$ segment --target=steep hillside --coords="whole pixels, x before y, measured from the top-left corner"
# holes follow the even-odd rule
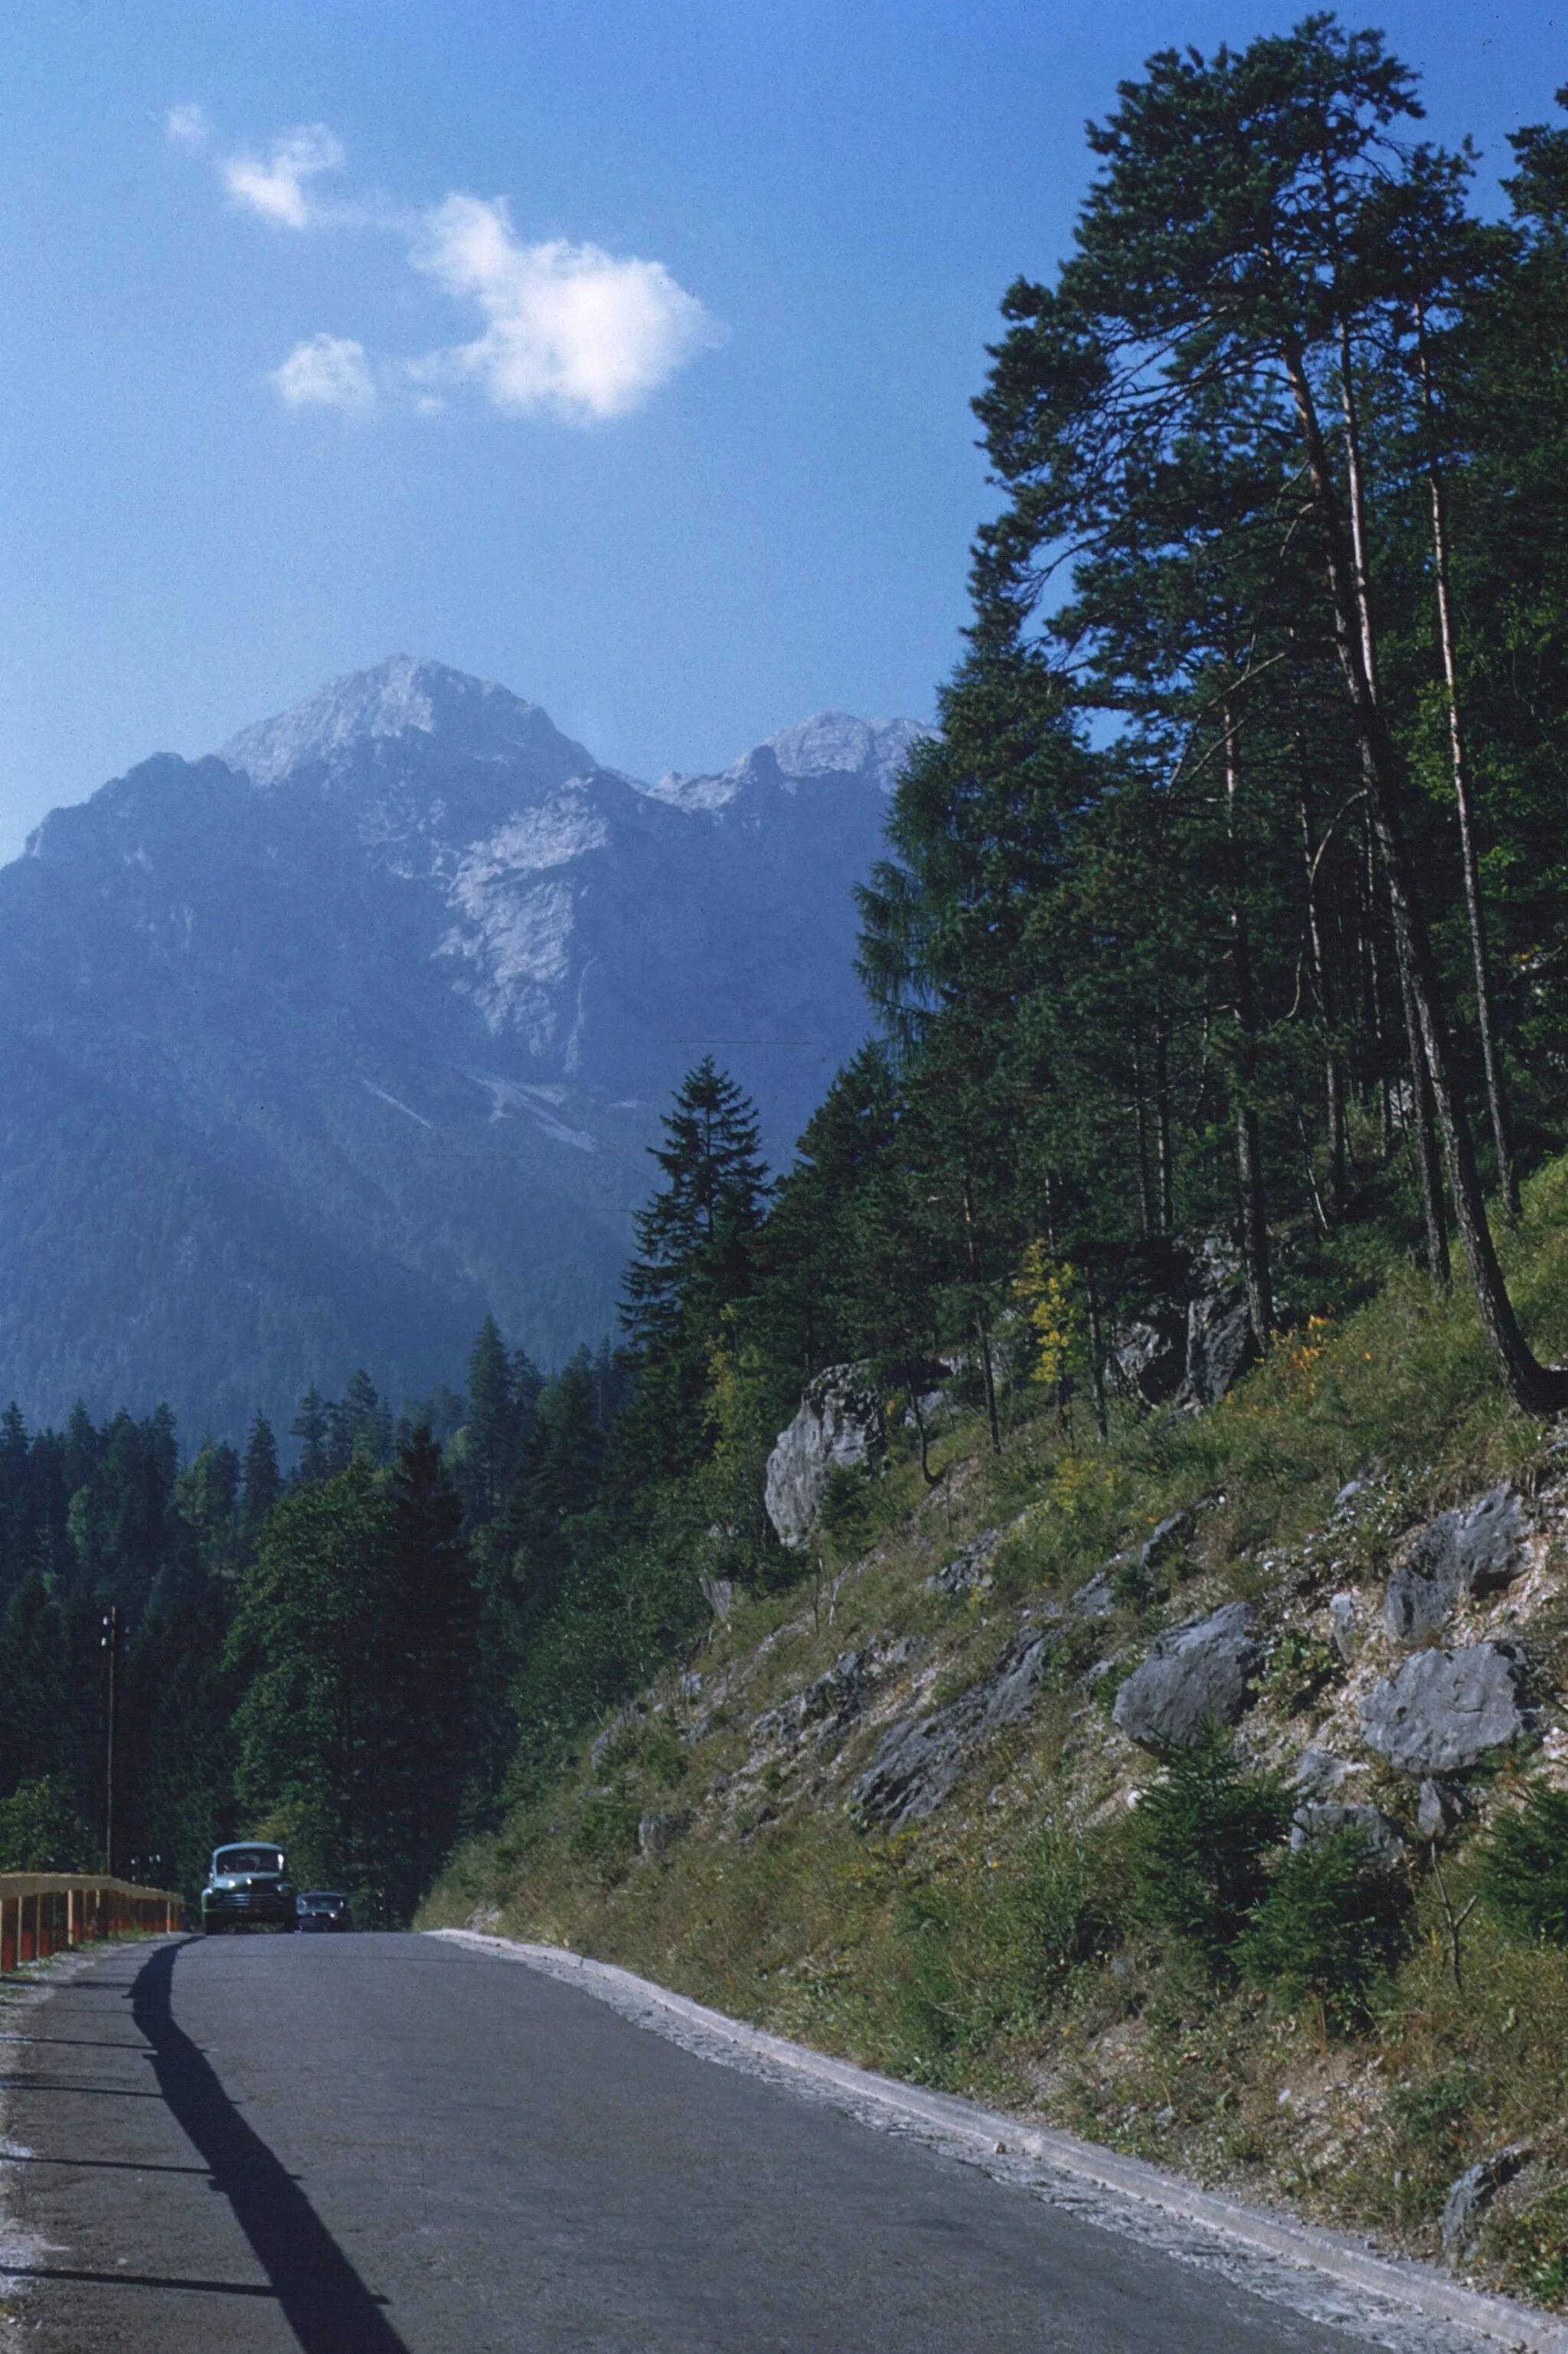
[[[307,1381],[334,1392],[358,1363],[395,1396],[456,1377],[484,1313],[546,1364],[608,1329],[658,1115],[681,1074],[710,1049],[756,1093],[769,1151],[780,1157],[865,1023],[854,974],[852,885],[876,855],[886,789],[914,730],[827,714],[752,752],[724,775],[642,786],[602,768],[532,704],[435,664],[401,658],[329,687],[198,762],[159,757],[46,821],[0,885],[0,1386],[34,1417],[168,1399],[187,1426],[238,1433],[259,1404],[285,1423]]]
[[[1116,1406],[1107,1441],[1012,1394],[999,1454],[977,1415],[952,1402],[927,1484],[897,1416],[882,1467],[833,1488],[826,1531],[734,1604],[663,1680],[604,1725],[563,1780],[525,1789],[500,1832],[461,1851],[427,1914],[566,1944],[617,1961],[750,2020],[901,2075],[972,2093],[1410,2249],[1436,2253],[1446,2199],[1467,2168],[1492,2168],[1448,2213],[1453,2250],[1475,2273],[1557,2305],[1568,2298],[1568,2119],[1563,2113],[1562,2050],[1568,2029],[1568,1913],[1542,1914],[1563,1867],[1509,1855],[1503,1832],[1568,1786],[1568,1466],[1559,1431],[1512,1414],[1495,1383],[1472,1305],[1397,1268],[1369,1305],[1282,1338],[1268,1361],[1208,1411]],[[1513,1291],[1543,1352],[1568,1354],[1568,1163],[1538,1178],[1509,1257]]]

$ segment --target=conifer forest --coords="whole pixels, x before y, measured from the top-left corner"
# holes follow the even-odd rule
[[[1012,282],[974,404],[994,492],[974,539],[966,648],[890,801],[885,856],[859,895],[867,1042],[834,1079],[782,1172],[763,1167],[753,1106],[712,1058],[693,1068],[666,1115],[614,1336],[549,1371],[535,1367],[487,1320],[449,1392],[388,1403],[367,1373],[236,1447],[154,1413],[32,1431],[14,1405],[0,1425],[0,1866],[116,1866],[194,1891],[216,1840],[257,1831],[286,1840],[298,1877],[351,1890],[367,1923],[408,1923],[454,1850],[548,1787],[612,1711],[700,1644],[723,1597],[782,1591],[809,1566],[778,1542],[762,1504],[767,1455],[815,1374],[853,1363],[883,1402],[890,1447],[931,1479],[926,1402],[945,1388],[991,1450],[1033,1416],[1091,1447],[1141,1405],[1118,1360],[1207,1237],[1233,1251],[1246,1300],[1246,1359],[1261,1367],[1312,1318],[1342,1318],[1410,1269],[1433,1298],[1473,1299],[1496,1394],[1536,1419],[1568,1409],[1568,1384],[1516,1297],[1510,1253],[1531,1179],[1568,1146],[1568,126],[1551,102],[1516,133],[1504,207],[1477,203],[1473,156],[1426,139],[1416,80],[1380,37],[1322,14],[1234,51],[1160,53],[1093,129],[1075,242],[1055,275]],[[824,1511],[843,1559],[876,1511],[872,1469],[834,1476]],[[107,1642],[117,1642],[116,1818],[105,1821]]]

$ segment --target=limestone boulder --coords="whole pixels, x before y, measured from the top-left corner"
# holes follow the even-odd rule
[[[1112,1712],[1117,1725],[1139,1745],[1157,1751],[1188,1746],[1209,1726],[1234,1723],[1247,1705],[1250,1680],[1261,1663],[1262,1651],[1254,1636],[1252,1606],[1239,1601],[1165,1633],[1117,1692]]]
[[[1185,1312],[1172,1302],[1160,1302],[1149,1316],[1131,1322],[1107,1361],[1108,1384],[1120,1393],[1153,1406],[1171,1400],[1181,1384],[1186,1363],[1187,1328]]]
[[[970,1757],[1000,1731],[1025,1716],[1048,1662],[1049,1644],[1045,1636],[1020,1635],[1004,1650],[989,1673],[943,1710],[902,1720],[890,1727],[852,1794],[852,1812],[862,1824],[880,1823],[889,1828],[931,1816],[951,1791]]]
[[[1420,1651],[1405,1661],[1393,1678],[1381,1679],[1361,1702],[1362,1734],[1368,1745],[1398,1770],[1423,1779],[1465,1772],[1489,1753],[1517,1739],[1530,1728],[1523,1662],[1510,1645],[1484,1643]]]
[[[1211,1406],[1224,1397],[1258,1357],[1245,1289],[1224,1289],[1203,1293],[1190,1305],[1187,1341],[1187,1363],[1181,1394],[1182,1401],[1197,1406]]]
[[[765,1507],[770,1522],[781,1543],[789,1550],[801,1550],[813,1535],[833,1469],[855,1469],[870,1461],[883,1443],[881,1405],[861,1366],[842,1365],[828,1369],[807,1386],[799,1410],[770,1452],[766,1471]]]
[[[1462,2259],[1500,2190],[1515,2179],[1530,2162],[1534,2153],[1525,2145],[1511,2145],[1468,2168],[1450,2186],[1439,2221],[1443,2251],[1452,2263]]]
[[[1383,1603],[1383,1620],[1390,1633],[1404,1641],[1416,1640],[1442,1627],[1462,1602],[1508,1585],[1522,1565],[1526,1522],[1521,1500],[1509,1487],[1500,1485],[1467,1507],[1441,1514],[1409,1541],[1388,1582]]]
[[[657,1860],[665,1855],[685,1835],[694,1819],[691,1809],[645,1813],[640,1819],[638,1828],[638,1850],[646,1858]]]
[[[1308,1802],[1298,1809],[1290,1828],[1289,1843],[1292,1852],[1321,1847],[1339,1831],[1354,1831],[1362,1842],[1367,1865],[1376,1871],[1389,1871],[1398,1864],[1406,1851],[1406,1840],[1396,1824],[1371,1805],[1320,1799]]]
[[[957,1597],[970,1594],[989,1583],[991,1564],[1001,1541],[1003,1530],[992,1528],[971,1540],[925,1581],[928,1590]]]

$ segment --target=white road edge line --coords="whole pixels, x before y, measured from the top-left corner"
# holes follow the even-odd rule
[[[1018,2155],[1211,2230],[1252,2250],[1385,2298],[1391,2303],[1531,2354],[1568,2354],[1568,2327],[1550,2316],[1452,2282],[1428,2264],[1372,2255],[1340,2234],[1284,2220],[1192,2185],[1147,2163],[1058,2132],[1035,2127],[973,2103],[902,2084],[745,2024],[620,1967],[560,1948],[467,1930],[443,1927],[426,1934],[532,1967],[606,1999],[632,1997],[818,2086],[831,2087],[900,2120],[925,2126],[984,2153]]]

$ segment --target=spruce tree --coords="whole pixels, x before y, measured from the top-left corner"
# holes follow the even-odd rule
[[[387,1476],[382,1550],[384,1589],[373,1630],[378,1663],[377,1721],[382,1729],[379,1788],[375,1795],[387,1847],[381,1872],[392,1919],[407,1922],[451,1848],[477,1748],[473,1716],[481,1606],[464,1536],[462,1505],[447,1474],[440,1448],[422,1426],[402,1445]]]
[[[467,1403],[462,1455],[462,1488],[471,1520],[488,1522],[501,1507],[512,1480],[520,1433],[520,1401],[512,1363],[493,1316],[486,1315],[474,1341],[467,1370]]]
[[[329,1477],[328,1437],[329,1433],[326,1402],[313,1381],[299,1401],[299,1409],[291,1426],[291,1435],[302,1443],[294,1477],[300,1484],[312,1484]]]
[[[759,1156],[756,1110],[734,1080],[717,1069],[710,1055],[687,1075],[664,1121],[665,1140],[651,1150],[665,1182],[632,1221],[639,1248],[627,1269],[620,1317],[630,1342],[627,1358],[638,1373],[638,1393],[617,1431],[616,1461],[623,1478],[677,1475],[700,1458],[705,1438],[702,1404],[725,1310],[752,1288],[756,1236],[768,1193],[768,1174]]]
[[[265,1519],[281,1498],[282,1489],[274,1435],[267,1417],[259,1411],[254,1417],[243,1458],[240,1520],[245,1535],[253,1542]]]

